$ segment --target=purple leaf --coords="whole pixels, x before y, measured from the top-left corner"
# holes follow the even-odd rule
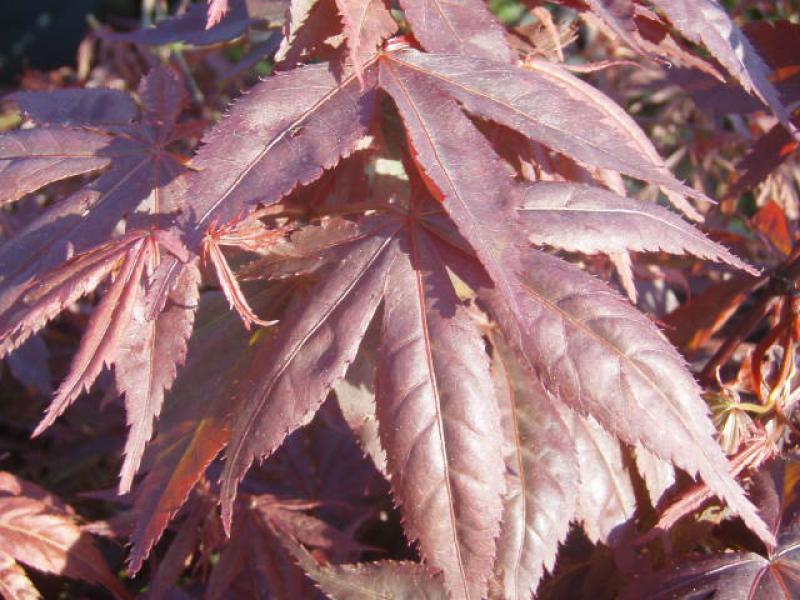
[[[485,138],[447,95],[430,87],[428,78],[410,70],[403,72],[388,61],[381,64],[381,84],[393,97],[403,118],[421,167],[443,198],[444,207],[479,258],[494,283],[494,289],[483,292],[509,343],[521,353],[530,372],[535,373],[553,396],[582,413],[591,413],[602,425],[631,445],[641,442],[648,450],[693,474],[699,474],[757,534],[767,541],[773,538],[735,480],[729,475],[725,457],[713,438],[714,429],[698,387],[678,353],[648,319],[598,281],[561,260],[533,250],[522,251],[517,240],[520,234],[512,206],[520,191],[506,174]]]
[[[512,59],[512,54],[509,46],[505,39],[505,30],[488,9],[482,0],[460,0],[456,2],[440,0],[400,0],[400,4],[412,28],[414,34],[427,51],[445,54],[462,54],[467,56],[486,58],[508,62]]]
[[[526,188],[523,201],[517,209],[522,225],[534,244],[552,246],[573,252],[614,254],[628,251],[647,252],[662,251],[677,255],[689,254],[708,260],[723,262],[753,274],[758,273],[721,246],[671,212],[657,205],[631,200],[598,187],[566,182],[538,182]]]
[[[437,86],[451,94],[469,113],[503,124],[587,165],[609,169],[662,186],[674,202],[680,203],[683,195],[708,201],[704,195],[678,182],[666,167],[646,135],[622,109],[601,92],[554,64],[538,61],[527,62],[525,68],[477,58],[433,55],[409,50],[393,54],[383,63],[400,77],[426,87]],[[691,214],[691,209],[681,204],[680,209]]]
[[[535,591],[545,568],[552,571],[560,543],[566,538],[580,498],[580,476],[573,435],[563,417],[565,410],[558,401],[550,397],[540,383],[528,376],[506,343],[497,336],[492,336],[495,353],[495,373],[506,441],[506,472],[509,483],[506,495],[501,533],[498,539],[497,559],[494,569],[496,583],[492,588],[492,597],[513,600],[529,599]]]
[[[343,157],[354,151],[358,142],[366,133],[373,114],[375,70],[365,64],[363,75],[364,87],[362,91],[355,73],[346,75],[339,80],[331,73],[328,65],[320,64],[298,68],[288,73],[278,73],[261,83],[235,104],[230,114],[211,131],[193,164],[199,172],[192,180],[189,191],[190,205],[189,225],[195,228],[195,241],[211,224],[221,225],[244,215],[258,203],[265,205],[273,204],[299,184],[307,184],[321,176],[324,169],[332,167]]]
[[[154,420],[160,415],[165,390],[169,389],[186,357],[188,338],[191,332],[198,300],[199,271],[191,263],[184,268],[164,310],[155,319],[147,320],[146,315],[143,289],[137,296],[131,319],[114,358],[117,390],[125,395],[126,414],[130,431],[125,447],[125,458],[120,475],[120,493],[128,493],[135,474],[138,469],[146,444],[152,436]]]
[[[654,4],[668,17],[670,21],[686,38],[695,43],[703,44],[709,51],[742,85],[747,91],[761,99],[775,114],[791,132],[795,127],[790,123],[788,111],[781,101],[778,92],[769,79],[771,71],[758,54],[748,39],[736,25],[717,0],[655,0]]]
[[[231,442],[226,452],[226,463],[220,491],[224,525],[230,527],[233,503],[238,485],[254,460],[270,456],[291,432],[310,421],[329,393],[334,383],[343,377],[349,364],[355,357],[358,347],[381,297],[386,273],[395,258],[396,250],[391,226],[379,222],[372,225],[371,235],[344,248],[338,262],[311,293],[306,303],[293,309],[280,324],[274,343],[265,345],[255,360],[256,366],[242,381],[234,393],[243,403],[233,422]]]
[[[499,417],[484,344],[475,325],[459,303],[443,264],[437,259],[435,249],[422,230],[411,227],[403,252],[392,268],[387,283],[376,390],[377,411],[382,444],[386,450],[393,492],[404,516],[405,530],[411,539],[417,541],[426,563],[443,570],[445,584],[454,598],[482,598],[492,566],[502,508],[500,496],[504,486]]]

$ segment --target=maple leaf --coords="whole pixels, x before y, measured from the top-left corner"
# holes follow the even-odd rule
[[[708,260],[720,261],[752,274],[758,274],[754,269],[668,210],[656,205],[634,201],[598,187],[566,182],[539,182],[525,188],[523,201],[517,208],[521,223],[534,244],[551,246],[574,252],[589,254],[601,252],[609,255],[628,251],[647,252],[662,251],[678,255],[689,254]]]
[[[42,597],[29,579],[20,565],[14,561],[13,557],[0,550],[0,595],[9,600],[34,600]]]
[[[208,8],[201,3],[191,4],[186,11],[181,14],[158,21],[154,26],[126,32],[113,32],[101,31],[100,34],[105,40],[127,42],[156,46],[181,42],[194,46],[208,46],[236,40],[247,34],[250,27],[266,19],[271,22],[279,18],[278,10],[260,11],[257,3],[240,0],[233,0],[223,13],[217,8],[214,16],[216,21],[211,24],[212,8],[220,6],[218,0],[211,0],[215,2]]]
[[[577,508],[576,515],[590,540],[594,542],[601,541],[609,545],[620,535],[620,531],[633,516],[636,508],[636,500],[628,468],[624,461],[622,448],[620,442],[599,425],[593,417],[585,417],[572,413],[569,418],[570,427],[576,448],[581,477],[580,488],[577,494]]]
[[[777,459],[754,475],[753,495],[776,537],[777,544],[757,551],[741,550],[703,556],[691,556],[684,560],[676,561],[651,576],[644,577],[627,588],[621,598],[629,599],[645,597],[657,599],[661,598],[713,596],[723,598],[749,597],[756,599],[794,599],[800,591],[800,573],[797,562],[800,545],[798,541],[798,498],[796,484],[799,466],[796,462]]]
[[[5,311],[18,300],[38,274],[54,268],[75,252],[82,252],[107,241],[120,221],[139,213],[157,215],[150,223],[169,226],[170,214],[179,211],[183,191],[179,177],[186,169],[166,148],[176,137],[175,120],[185,97],[180,80],[172,70],[163,66],[154,70],[140,82],[139,94],[143,104],[139,110],[128,95],[110,90],[67,90],[48,93],[23,93],[11,96],[39,127],[7,133],[0,140],[0,201],[11,202],[52,182],[77,175],[100,172],[96,179],[68,197],[54,204],[0,247],[0,275],[3,285],[0,295],[0,311]]]
[[[375,53],[378,46],[397,29],[397,24],[392,17],[383,0],[337,0],[337,5],[343,21],[350,57],[358,77],[362,77],[363,66]]]
[[[218,24],[223,19],[230,9],[231,0],[208,0],[208,16],[206,25],[206,29],[209,29]]]
[[[528,598],[534,593],[545,568],[552,571],[560,542],[564,540],[583,494],[578,494],[583,473],[579,473],[576,439],[564,417],[562,408],[550,398],[539,382],[528,377],[513,352],[499,336],[492,336],[495,355],[495,373],[506,441],[506,469],[509,488],[504,499],[504,512],[494,571],[494,581],[490,583],[490,597],[511,599]]]
[[[283,441],[287,434],[310,420],[327,396],[333,384],[345,374],[347,365],[354,359],[357,349],[380,300],[386,272],[394,260],[397,250],[392,235],[392,222],[368,221],[365,225],[364,238],[342,247],[338,257],[347,267],[333,270],[329,277],[319,282],[305,304],[294,308],[280,324],[275,338],[262,348],[254,363],[257,367],[243,381],[234,395],[242,398],[242,408],[234,419],[232,440],[226,452],[226,464],[220,493],[223,509],[223,522],[230,528],[232,506],[238,484],[254,460],[272,454]],[[320,369],[308,370],[310,364],[318,365]]]
[[[209,581],[208,597],[212,599],[225,597],[244,573],[259,582],[250,592],[260,594],[267,591],[277,597],[314,599],[323,597],[292,559],[281,542],[286,536],[275,521],[281,518],[274,507],[270,507],[263,499],[252,498],[249,506],[240,503],[237,507],[237,515],[234,533],[220,554],[219,561]]]
[[[169,295],[167,307],[155,318],[150,320],[146,318],[144,289],[140,289],[126,330],[120,342],[114,360],[117,389],[125,395],[126,412],[130,430],[125,448],[125,457],[120,475],[120,492],[124,493],[130,490],[133,477],[138,468],[146,444],[152,436],[153,422],[160,414],[165,392],[176,378],[178,366],[183,364],[187,350],[187,341],[191,333],[198,299],[199,271],[191,263],[183,269],[174,289]]]
[[[497,433],[500,423],[485,347],[474,324],[460,303],[434,245],[422,228],[409,226],[405,253],[398,257],[387,276],[380,354],[377,364],[376,404],[382,445],[386,450],[394,495],[404,514],[407,534],[418,541],[427,563],[442,569],[446,585],[455,598],[482,597],[491,568],[502,509],[500,495],[503,490],[501,446]]]
[[[469,268],[481,272],[481,262],[498,289],[482,293],[515,348],[525,348],[527,370],[539,374],[552,397],[598,417],[611,432],[705,478],[765,537],[769,537],[725,469],[721,451],[712,443],[706,410],[682,361],[643,317],[623,305],[598,283],[544,254],[523,251],[514,237],[527,228],[545,244],[549,225],[557,222],[558,205],[543,210],[542,227],[521,227],[515,206],[524,206],[524,188],[513,184],[488,145],[455,103],[457,99],[469,113],[510,126],[591,166],[615,170],[661,185],[675,198],[704,196],[674,180],[648,140],[628,116],[602,94],[551,64],[531,63],[525,68],[482,59],[402,51],[383,55],[364,66],[365,89],[356,90],[354,73],[335,80],[321,64],[274,76],[238,103],[207,140],[196,163],[200,171],[191,184],[191,216],[186,222],[195,245],[216,226],[278,201],[298,185],[309,183],[352,151],[367,132],[373,113],[373,92],[376,82],[390,93],[403,116],[423,174],[479,260]],[[426,252],[418,255],[405,275],[408,285],[391,284],[404,262],[402,225],[369,217],[359,221],[364,233],[357,239],[330,250],[339,268],[327,270],[306,301],[291,312],[255,362],[268,368],[253,369],[238,386],[234,397],[244,408],[236,414],[222,482],[223,517],[229,528],[236,488],[253,460],[270,456],[290,432],[308,422],[351,362],[379,302],[409,311],[409,302],[394,298],[425,271]],[[428,516],[415,512],[416,501],[403,501],[406,486],[416,494],[426,494],[417,484],[406,485],[394,466],[416,443],[413,432],[396,432],[380,425],[390,470],[411,537],[417,539],[427,561],[444,570],[447,587],[459,596],[482,594],[495,556],[490,535],[469,547],[475,558],[437,554],[439,530],[417,523]],[[690,252],[745,268],[745,264],[669,213],[649,206],[634,208],[629,201],[599,189],[551,186],[586,203],[591,196],[599,210],[621,211],[628,220],[623,241],[604,249],[613,254],[630,249]],[[604,382],[594,386],[596,362],[573,357],[575,373],[544,347],[550,343],[533,333],[538,318],[565,332],[568,348],[616,348],[608,369],[623,377],[636,392],[606,395]],[[379,423],[395,421],[390,383],[404,361],[379,362],[376,402]],[[471,500],[453,501],[460,492],[452,486],[443,507],[452,513],[454,552],[469,533],[463,525]],[[488,161],[498,175],[492,203],[477,199]],[[582,110],[596,110],[589,129],[568,118],[564,103],[568,97]],[[658,410],[629,424],[607,414],[628,413],[624,401]],[[687,440],[685,447],[660,438],[664,418],[672,418]],[[616,235],[576,236],[577,250],[597,251]],[[330,118],[355,117],[358,127],[330,136]],[[557,105],[565,117],[557,122],[540,116],[542,101]],[[513,224],[509,232],[482,229],[500,214]],[[414,323],[415,319],[385,319],[381,345],[391,340],[393,321]],[[498,498],[503,484],[486,481],[479,494]],[[427,351],[429,365],[448,380],[447,367]],[[670,232],[657,246],[649,229],[657,224]],[[653,377],[683,382],[673,392],[656,383]],[[491,532],[499,525],[499,508],[480,529]],[[444,481],[450,467],[460,468],[456,456],[444,455]],[[646,348],[656,365],[645,364],[632,348]],[[577,295],[593,299],[592,306],[566,302]],[[229,134],[234,131],[252,142],[242,153],[241,143]],[[531,208],[546,188],[531,186]],[[588,230],[603,220],[596,215],[584,218]],[[443,144],[442,123],[447,123],[452,144]],[[287,110],[281,98],[291,91],[294,102]],[[221,173],[213,167],[222,160],[233,167]],[[618,320],[631,323],[630,329],[611,326]],[[439,429],[446,433],[449,416],[440,421]],[[448,335],[444,327],[429,342]],[[299,102],[294,90],[307,89]],[[489,452],[485,464],[499,461]],[[326,368],[310,369],[322,359]],[[524,586],[534,588],[538,575]]]
[[[71,513],[58,501],[54,504],[34,485],[19,479],[8,473],[1,473],[5,484],[0,492],[0,545],[0,590],[8,591],[4,596],[11,598],[33,598],[40,597],[15,561],[43,572],[84,580],[92,584],[104,586],[118,598],[130,598],[129,594],[110,570],[88,534],[82,532]],[[27,491],[34,491],[35,497],[27,496]]]
[[[601,92],[554,64],[536,60],[526,61],[525,68],[478,58],[423,54],[413,50],[402,50],[389,55],[381,63],[381,72],[387,76],[391,73],[425,87],[443,91],[459,102],[470,114],[505,125],[584,164],[612,170],[659,185],[676,206],[693,218],[698,219],[697,211],[685,202],[684,195],[708,201],[704,195],[678,182],[666,167],[646,135],[622,109]],[[579,120],[573,118],[574,113],[584,117]]]
[[[240,218],[258,204],[269,207],[298,185],[310,183],[322,175],[324,169],[332,167],[343,157],[352,153],[367,132],[374,110],[375,68],[363,65],[363,88],[359,84],[357,77],[353,72],[337,79],[323,63],[277,74],[256,86],[236,103],[230,114],[208,134],[192,165],[200,172],[191,181],[187,196],[190,200],[187,228],[193,228],[187,243],[197,249],[207,229],[213,224],[224,224]],[[225,164],[224,170],[219,169],[220,164]]]
[[[414,34],[426,50],[443,54],[461,54],[504,61],[511,60],[511,52],[503,29],[481,0],[464,0],[457,2],[451,2],[440,0],[401,0],[400,5],[412,26]]]
[[[357,600],[367,597],[417,598],[427,600],[443,600],[447,597],[444,587],[430,571],[418,563],[395,561],[382,561],[366,563],[330,565],[323,566],[300,544],[289,538],[282,540],[307,575],[316,582],[320,589],[329,596],[341,600]]]
[[[704,44],[709,51],[742,85],[746,90],[762,100],[791,132],[796,130],[790,120],[790,114],[781,101],[779,94],[769,79],[770,70],[756,51],[748,39],[736,25],[717,0],[655,0],[656,7],[664,13],[675,27],[692,42]]]
[[[431,87],[430,71],[402,67],[408,55],[415,63],[429,60],[432,56],[403,52],[399,62],[394,57],[381,63],[380,82],[396,102],[416,153],[416,159],[462,236],[469,242],[492,281],[489,304],[507,338],[525,358],[526,366],[537,375],[554,397],[581,412],[590,412],[608,429],[632,445],[641,442],[649,451],[693,473],[699,473],[765,541],[772,537],[736,482],[728,474],[723,454],[712,438],[713,428],[697,386],[680,357],[645,317],[625,305],[599,282],[555,258],[536,251],[520,252],[515,238],[516,218],[509,205],[519,193],[487,142],[446,92]],[[666,419],[673,423],[670,441],[662,437]],[[497,174],[487,190],[486,174]],[[678,430],[687,441],[675,444]],[[469,108],[465,94],[455,95]],[[634,410],[636,419],[624,418]]]
[[[241,327],[236,327],[237,316],[226,309],[226,299],[220,294],[202,294],[196,329],[190,341],[186,362],[177,380],[159,426],[159,433],[146,455],[144,469],[148,472],[134,491],[134,508],[138,516],[130,540],[132,548],[128,558],[129,569],[133,574],[138,571],[170,521],[185,502],[209,465],[230,439],[228,416],[231,408],[225,391],[239,375],[251,358],[250,337]],[[252,296],[254,306],[261,311],[274,310],[286,290],[278,286],[272,287]],[[197,403],[197,390],[203,390],[205,402]]]
[[[338,46],[336,42],[329,44],[328,40],[336,40],[341,33],[341,16],[335,0],[293,0],[290,4],[284,30],[284,35],[275,57],[279,69],[287,69],[307,61],[310,57],[320,55],[330,58],[331,54],[338,56]]]

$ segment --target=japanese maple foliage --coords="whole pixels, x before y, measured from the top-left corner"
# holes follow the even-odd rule
[[[107,404],[120,403],[127,428],[117,488],[123,508],[86,530],[128,539],[128,574],[148,566],[150,596],[163,597],[192,565],[192,594],[276,597],[522,599],[556,588],[561,545],[573,546],[576,535],[613,549],[618,571],[637,580],[625,592],[702,584],[729,593],[715,573],[723,563],[742,577],[789,577],[793,525],[776,512],[777,493],[759,473],[752,504],[737,476],[751,473],[793,435],[794,295],[773,282],[797,278],[798,253],[781,209],[750,222],[777,249],[767,261],[732,234],[709,236],[694,221],[718,222],[738,193],[761,182],[796,149],[791,80],[797,67],[755,33],[751,41],[717,0],[695,2],[594,0],[518,5],[540,29],[503,25],[482,1],[399,0],[209,0],[142,30],[96,33],[97,44],[141,57],[142,77],[129,92],[104,87],[15,92],[8,97],[24,125],[0,135],[0,203],[20,205],[0,252],[0,352],[4,356],[38,342],[77,306],[86,311],[80,341],[34,435],[56,435],[59,419],[84,392],[101,387]],[[754,146],[718,212],[710,190],[679,180],[635,119],[587,73],[609,73],[634,61],[654,71],[668,60],[717,80],[727,72],[770,129]],[[51,519],[53,543],[16,541],[0,554],[0,593],[14,599],[36,593],[20,564],[102,585],[118,597],[127,595],[65,506],[14,479],[21,492],[0,495],[0,535],[18,521],[35,530]],[[734,517],[754,552],[711,556],[663,577],[634,548],[687,527],[685,517],[715,499]],[[776,318],[748,361],[757,401],[749,429],[720,447],[708,403],[724,365],[771,309]],[[666,318],[668,340],[637,296],[643,273],[666,280],[672,264],[715,280],[703,292]],[[581,14],[611,41],[602,61],[581,66],[564,63],[563,34],[553,16]],[[670,339],[687,351],[703,349],[752,291],[770,291],[743,329],[718,346],[697,377]],[[264,59],[270,74],[254,84],[245,65]],[[243,67],[221,67],[225,50],[241,51]],[[169,545],[153,550],[175,518],[177,530]],[[628,298],[603,279],[613,268]],[[686,47],[701,45],[711,61]],[[547,38],[558,52],[539,51]]]

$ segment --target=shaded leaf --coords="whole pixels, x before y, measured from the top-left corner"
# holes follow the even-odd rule
[[[379,342],[379,323],[381,319],[377,317],[366,333],[365,338],[354,360],[343,379],[334,386],[337,402],[343,417],[353,432],[361,448],[372,460],[376,467],[383,475],[387,475],[386,453],[381,445],[376,410],[375,388],[376,366],[376,353]]]
[[[734,551],[705,556],[691,556],[686,560],[668,565],[661,571],[635,582],[627,587],[621,598],[630,599],[646,597],[655,599],[678,598],[698,598],[712,595],[715,599],[730,600],[746,597],[756,600],[795,599],[800,591],[800,570],[798,564],[800,550],[796,480],[798,472],[798,463],[777,460],[755,475],[754,496],[776,535],[779,545],[767,548],[766,555],[751,551]]]
[[[409,562],[389,561],[321,566],[302,546],[290,539],[282,540],[308,576],[313,579],[326,595],[335,600],[366,600],[370,599],[423,600],[443,600],[447,597],[443,587],[432,573],[421,564]]]
[[[160,420],[159,433],[145,456],[147,474],[135,489],[135,510],[138,516],[130,542],[132,547],[128,559],[129,569],[133,574],[138,571],[170,521],[186,501],[191,491],[204,474],[206,469],[229,440],[228,415],[234,409],[226,392],[251,358],[250,345],[254,341],[237,323],[238,317],[227,309],[224,296],[205,293],[201,298],[197,328],[190,342],[187,360],[166,403],[164,415]],[[266,308],[279,303],[282,288],[276,286],[253,296],[254,306],[266,312]]]
[[[654,4],[667,16],[672,24],[685,36],[693,42],[704,45],[710,52],[742,85],[746,90],[760,98],[790,130],[794,129],[789,120],[789,113],[781,101],[777,91],[769,79],[770,69],[763,61],[747,38],[737,26],[717,0],[655,0]]]
[[[55,512],[42,502],[22,496],[0,496],[0,545],[17,561],[41,571],[83,580],[93,584],[103,585],[118,598],[126,598],[130,596],[109,569],[105,561],[87,534],[82,532],[71,518],[60,512]]]
[[[594,418],[581,416],[574,413],[570,415],[570,425],[575,442],[580,468],[580,490],[577,495],[577,516],[590,540],[595,543],[601,542],[611,547],[619,538],[627,523],[633,518],[636,507],[636,500],[628,469],[624,461],[620,442],[600,426]]]
[[[269,456],[292,431],[308,422],[325,399],[335,382],[345,375],[347,366],[355,357],[358,347],[381,297],[385,275],[395,256],[391,227],[377,222],[370,236],[352,244],[340,254],[339,263],[310,295],[306,303],[292,311],[280,325],[274,343],[266,345],[254,362],[258,364],[241,382],[234,394],[242,399],[242,407],[234,419],[231,442],[226,453],[226,466],[222,477],[221,498],[225,527],[230,528],[232,506],[238,484],[254,460]]]

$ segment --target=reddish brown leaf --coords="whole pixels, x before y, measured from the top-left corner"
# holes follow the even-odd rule
[[[764,515],[776,533],[777,547],[767,547],[766,556],[753,551],[737,551],[706,555],[691,555],[685,560],[673,563],[651,576],[643,577],[628,586],[621,598],[625,600],[632,600],[645,597],[653,599],[711,597],[722,600],[745,598],[777,600],[789,600],[797,597],[800,592],[800,570],[798,566],[798,554],[800,547],[798,540],[797,499],[796,486],[798,471],[798,463],[777,461],[756,475],[754,494]]]
[[[501,599],[528,599],[534,593],[545,569],[553,570],[559,545],[566,537],[580,497],[580,475],[573,435],[563,417],[564,409],[558,401],[548,395],[540,383],[528,377],[511,349],[497,336],[492,336],[495,353],[495,373],[506,441],[506,468],[508,487],[505,498],[503,520],[494,572],[495,581],[490,588],[490,597]]]
[[[22,496],[0,496],[0,545],[17,561],[41,571],[84,580],[90,583],[102,585],[119,598],[131,597],[110,570],[87,534],[82,532],[71,518],[59,512],[54,512],[43,502]]]
[[[736,198],[745,191],[753,188],[764,181],[767,177],[796,152],[800,145],[782,125],[778,124],[771,129],[757,140],[749,152],[735,167],[737,178],[727,197]]]
[[[199,172],[192,180],[189,191],[189,225],[195,230],[194,241],[197,247],[209,226],[225,224],[247,213],[258,203],[265,205],[273,204],[299,184],[307,184],[321,176],[324,169],[334,166],[342,157],[350,154],[367,131],[374,108],[375,69],[364,64],[362,91],[356,74],[348,74],[338,80],[326,65],[321,64],[276,74],[259,84],[236,104],[231,112],[207,137],[193,164]]]
[[[460,54],[509,62],[512,56],[503,28],[489,11],[482,0],[461,0],[454,2],[439,0],[400,0],[400,4],[412,27],[413,33],[426,50],[443,54]]]
[[[0,248],[0,276],[4,280],[0,292],[0,311],[5,311],[16,302],[32,280],[59,265],[75,252],[82,252],[108,242],[120,220],[138,212],[148,224],[165,226],[180,207],[183,191],[179,177],[186,169],[166,147],[174,138],[174,110],[161,114],[162,108],[180,105],[184,92],[181,79],[167,67],[159,67],[143,79],[139,91],[145,103],[133,123],[126,117],[131,113],[132,101],[127,96],[121,101],[118,93],[90,93],[84,101],[71,94],[22,94],[18,101],[42,126],[31,130],[21,130],[5,134],[0,140],[0,176],[21,177],[18,183],[0,185],[0,189],[11,190],[10,200],[67,176],[104,170],[98,177],[68,197],[51,205]],[[157,96],[148,92],[155,87],[159,89]],[[170,100],[165,103],[153,102],[157,99]]]
[[[39,600],[41,596],[20,566],[14,560],[11,556],[0,550],[0,595],[7,600]]]
[[[427,600],[445,600],[447,596],[443,586],[435,575],[424,566],[417,563],[394,561],[382,561],[366,563],[321,566],[300,544],[288,539],[284,543],[308,576],[330,597],[339,600],[361,600],[367,598],[395,598]]]
[[[673,344],[687,351],[694,351],[705,345],[726,323],[747,298],[760,280],[744,273],[712,285],[664,317],[663,322],[667,336]]]
[[[600,282],[563,261],[537,251],[521,252],[517,240],[519,235],[509,203],[520,191],[507,177],[490,145],[448,96],[429,87],[429,78],[414,71],[395,70],[394,61],[381,63],[381,84],[396,102],[417,153],[417,161],[444,198],[444,206],[466,240],[470,243],[495,285],[485,293],[495,316],[510,342],[552,395],[579,411],[591,413],[605,427],[630,444],[640,443],[658,456],[694,474],[698,473],[764,541],[772,537],[734,479],[729,474],[723,453],[713,439],[714,429],[698,387],[680,356],[645,316],[633,309]]]
[[[337,5],[343,21],[350,58],[357,74],[361,79],[364,66],[376,52],[379,45],[397,29],[397,24],[392,17],[383,0],[336,0]]]
[[[503,462],[499,435],[499,417],[484,345],[474,324],[459,303],[443,265],[426,234],[412,226],[403,250],[390,271],[387,282],[376,390],[377,410],[382,444],[386,450],[394,495],[403,512],[406,532],[418,542],[426,563],[443,570],[445,584],[454,598],[483,598],[495,553],[494,540],[500,529]]]
[[[167,307],[154,319],[148,321],[146,317],[143,289],[137,295],[129,324],[114,359],[117,389],[125,395],[126,413],[130,430],[125,449],[125,458],[120,475],[120,493],[127,493],[130,489],[134,475],[138,469],[146,444],[152,436],[154,420],[159,417],[165,390],[169,389],[186,357],[188,339],[191,333],[198,300],[199,273],[194,264],[184,266],[175,288],[169,296]]]
[[[230,528],[233,503],[238,485],[254,460],[271,455],[283,441],[288,434],[309,421],[327,396],[335,382],[344,376],[348,364],[353,360],[364,333],[380,300],[386,273],[395,258],[396,248],[392,240],[393,226],[379,221],[372,225],[371,235],[350,245],[340,254],[339,263],[309,296],[307,303],[289,313],[281,323],[273,344],[266,345],[255,360],[257,366],[241,382],[233,394],[242,400],[242,407],[233,421],[233,434],[226,455],[226,466],[222,477],[221,498],[225,527]]]

